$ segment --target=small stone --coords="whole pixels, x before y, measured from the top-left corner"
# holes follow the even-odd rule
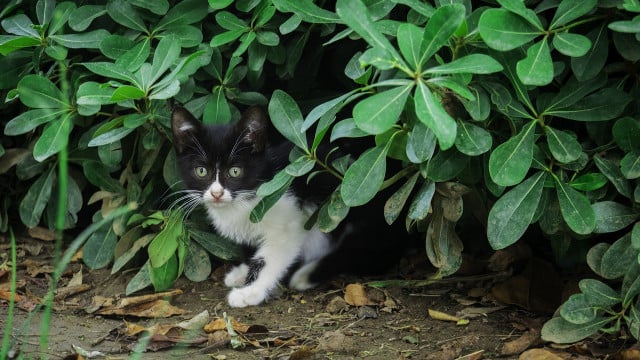
[[[326,312],[330,313],[331,314],[336,314],[341,313],[345,311],[349,308],[349,306],[343,298],[339,296],[335,296],[335,297],[331,299],[331,300],[326,307]]]
[[[370,318],[374,319],[378,318],[378,312],[374,308],[367,306],[363,306],[358,308],[358,310],[357,315],[358,319],[363,319]]]

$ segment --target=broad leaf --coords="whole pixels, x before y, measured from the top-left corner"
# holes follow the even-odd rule
[[[351,207],[363,205],[370,201],[377,193],[384,180],[386,169],[386,156],[390,146],[391,142],[385,144],[379,145],[364,152],[348,169],[345,174],[340,191],[345,204]]]
[[[549,25],[549,29],[555,29],[572,21],[590,12],[594,8],[595,8],[598,2],[597,0],[562,0],[559,4],[555,14]]]
[[[568,226],[575,232],[579,234],[590,234],[595,229],[596,223],[595,213],[593,208],[587,197],[559,179],[555,178],[556,182],[556,190],[562,215]]]
[[[308,151],[307,142],[302,131],[303,117],[295,101],[286,92],[277,89],[274,93],[268,106],[268,111],[273,124],[283,136],[300,148]]]
[[[424,70],[426,74],[455,74],[459,73],[482,74],[488,74],[498,72],[503,70],[503,66],[490,56],[483,54],[473,54],[461,57],[451,62]]]
[[[628,273],[634,264],[637,264],[637,257],[638,251],[634,249],[631,243],[631,234],[628,233],[617,240],[603,253],[600,268],[600,275],[606,279],[618,279]]]
[[[455,121],[444,108],[425,84],[419,80],[414,96],[415,110],[419,120],[425,124],[430,129],[431,129],[437,138],[441,149],[445,150],[450,148],[455,142],[457,130],[457,126]]]
[[[596,226],[593,233],[611,233],[621,230],[634,223],[640,216],[637,212],[626,206],[617,202],[611,201],[603,201],[592,204],[596,218]]]
[[[585,55],[589,50],[591,46],[591,41],[585,36],[577,34],[568,33],[562,32],[564,33],[558,33],[554,35],[552,42],[556,50],[564,55],[575,57],[579,57]]]
[[[520,183],[526,175],[531,165],[533,157],[534,133],[536,122],[532,121],[521,129],[519,133],[494,149],[489,158],[489,169],[491,177],[496,184],[503,186],[511,186]]]
[[[630,179],[635,179],[640,177],[640,148],[626,154],[622,159],[620,163],[621,171],[625,178]]]
[[[20,97],[21,102],[25,105],[32,108],[52,109],[68,107],[67,100],[62,93],[48,78],[38,75],[25,75],[20,81],[17,86],[17,90]]]
[[[545,323],[541,331],[541,336],[544,341],[549,341],[561,344],[568,344],[580,341],[595,333],[614,319],[612,319],[599,317],[585,324],[574,324],[567,321],[561,317],[555,317]]]
[[[133,6],[124,0],[112,0],[107,3],[106,9],[110,17],[119,24],[129,28],[135,30],[145,33],[147,32],[147,28],[142,17]]]
[[[386,222],[390,225],[397,220],[410,195],[414,188],[417,180],[419,176],[419,173],[417,173],[412,176],[390,197],[389,197],[385,203],[384,210],[384,215]]]
[[[38,161],[42,161],[57,153],[67,146],[73,125],[71,114],[67,114],[59,118],[48,123],[34,147],[33,152],[34,158]]]
[[[157,268],[165,264],[170,258],[174,256],[177,249],[180,238],[183,234],[183,224],[184,214],[180,211],[172,211],[164,227],[151,242],[148,247],[149,260],[152,268]]]
[[[389,130],[397,122],[406,102],[412,86],[406,86],[402,87],[396,87],[379,93],[357,103],[353,110],[353,117],[356,124],[360,129],[370,134],[380,134]]]
[[[32,184],[19,205],[19,216],[22,223],[31,228],[35,227],[39,224],[43,212],[50,198],[56,175],[53,167],[52,169],[42,175]]]
[[[466,10],[464,6],[460,4],[447,4],[436,9],[436,10],[427,22],[420,47],[421,57],[418,65],[421,66],[437,52],[453,35],[465,19],[465,14]]]
[[[620,297],[620,293],[601,281],[593,279],[582,279],[579,283],[579,288],[585,296],[588,303],[606,307],[616,305],[621,301]]]
[[[481,14],[478,27],[480,35],[487,45],[492,48],[497,50],[504,51],[512,50],[529,42],[541,34],[541,31],[523,18],[509,11],[502,9],[488,9]]]
[[[487,236],[492,248],[496,250],[505,248],[519,240],[529,226],[535,214],[536,209],[540,200],[546,176],[546,172],[539,172],[501,196],[493,206],[489,213],[487,228]]]
[[[560,316],[567,321],[573,324],[583,324],[591,322],[596,318],[596,309],[593,304],[589,302],[587,297],[582,293],[572,295],[564,302],[560,308]]]
[[[493,140],[491,134],[486,130],[467,121],[459,121],[458,124],[457,136],[455,142],[456,148],[463,153],[470,156],[476,156],[485,153],[491,149]]]
[[[527,50],[526,57],[517,63],[516,70],[519,77],[523,84],[528,85],[534,85],[541,86],[548,85],[553,79],[553,64],[546,37],[532,45]]]
[[[551,153],[555,159],[562,163],[569,163],[578,159],[582,153],[582,147],[575,137],[564,131],[555,129],[550,126],[545,126],[545,132],[548,146]]]
[[[605,88],[578,101],[573,105],[547,112],[548,114],[568,119],[580,121],[602,121],[614,119],[620,115],[626,106],[632,99],[629,94],[617,88]]]

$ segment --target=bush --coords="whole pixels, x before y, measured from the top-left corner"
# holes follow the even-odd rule
[[[454,273],[461,264],[462,243],[453,229],[462,214],[464,193],[471,192],[491,211],[483,215],[488,242],[496,250],[517,242],[531,225],[540,227],[558,260],[579,256],[597,235],[613,233],[620,239],[595,245],[588,253],[586,263],[605,280],[585,279],[579,284],[582,292],[571,297],[543,330],[543,337],[558,342],[574,342],[599,330],[618,331],[624,322],[634,337],[640,336],[640,285],[638,205],[640,198],[640,131],[638,73],[640,54],[640,3],[636,0],[496,1],[436,1],[434,5],[417,0],[312,2],[308,0],[182,0],[85,2],[13,1],[1,8],[0,58],[3,124],[0,166],[4,193],[0,207],[0,226],[5,232],[14,213],[27,228],[43,224],[51,228],[72,229],[88,224],[78,217],[93,213],[94,222],[127,203],[137,202],[138,210],[116,218],[96,232],[84,244],[84,262],[93,269],[112,265],[115,273],[146,252],[148,260],[128,286],[127,293],[152,285],[158,290],[166,288],[182,273],[194,281],[206,279],[211,269],[208,253],[227,260],[236,256],[237,250],[229,241],[208,233],[196,211],[189,218],[180,208],[169,211],[160,194],[178,190],[171,140],[168,99],[175,99],[206,123],[226,123],[239,117],[239,107],[265,105],[277,130],[296,145],[288,167],[258,190],[264,199],[251,215],[257,222],[294,178],[328,170],[342,182],[316,215],[322,230],[333,230],[352,207],[366,205],[380,190],[397,185],[384,210],[387,222],[395,222],[407,207],[406,225],[425,232],[427,255],[442,277]],[[332,162],[316,157],[318,145],[362,137],[371,140],[372,146],[356,159],[342,158]],[[387,174],[388,159],[404,164],[395,174]]]

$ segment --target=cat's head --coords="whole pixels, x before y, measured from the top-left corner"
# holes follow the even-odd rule
[[[245,111],[238,123],[221,125],[205,125],[194,117],[190,112],[181,107],[176,107],[172,114],[172,128],[174,145],[177,156],[178,167],[187,189],[194,196],[200,196],[199,201],[212,208],[223,207],[238,201],[242,201],[253,196],[258,186],[273,175],[269,167],[269,160],[266,154],[268,118],[261,108],[253,107]]]

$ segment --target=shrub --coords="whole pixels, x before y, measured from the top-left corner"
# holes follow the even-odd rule
[[[223,0],[144,1],[70,2],[13,0],[1,9],[0,66],[3,70],[0,87],[6,99],[0,110],[5,122],[0,164],[4,187],[0,211],[0,227],[6,232],[11,214],[17,213],[25,227],[44,225],[55,229],[58,203],[68,204],[58,228],[72,229],[86,224],[78,216],[93,213],[94,222],[126,203],[139,203],[136,212],[120,216],[92,235],[84,246],[84,262],[93,269],[110,265],[117,272],[144,252],[149,259],[126,288],[131,293],[152,284],[157,290],[167,288],[182,273],[193,280],[205,280],[211,268],[208,253],[227,260],[238,253],[229,241],[208,232],[197,212],[188,217],[179,209],[170,210],[160,194],[175,191],[178,182],[170,140],[168,99],[175,99],[206,123],[226,123],[239,117],[239,108],[256,104],[266,106],[276,128],[295,145],[290,165],[258,190],[264,201],[251,214],[257,222],[294,178],[328,170],[342,182],[316,215],[322,230],[333,230],[353,206],[365,206],[380,190],[397,185],[384,210],[388,222],[398,221],[403,208],[407,208],[406,225],[424,232],[427,255],[442,277],[454,273],[461,264],[462,243],[453,229],[462,214],[464,193],[471,192],[490,210],[484,217],[488,242],[496,250],[517,242],[531,225],[540,227],[557,258],[578,257],[596,235],[614,233],[621,238],[592,247],[585,260],[604,281],[587,278],[580,283],[581,293],[571,297],[543,330],[543,337],[558,342],[577,341],[599,330],[617,331],[624,322],[634,337],[639,338],[640,226],[637,222],[640,197],[640,127],[637,72],[640,55],[640,3],[636,0],[496,1],[377,1]],[[356,159],[342,158],[332,162],[316,157],[317,146],[360,137],[370,139],[372,146]],[[397,173],[387,174],[388,159],[404,164]],[[61,177],[55,169],[69,161],[69,173]],[[623,279],[621,287],[608,280]]]

